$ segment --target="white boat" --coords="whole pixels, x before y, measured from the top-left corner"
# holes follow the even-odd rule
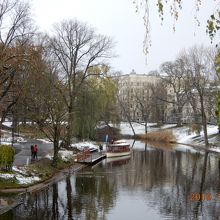
[[[111,157],[119,157],[129,155],[131,154],[131,151],[130,144],[123,140],[117,140],[112,143],[107,145],[106,157],[108,158]]]

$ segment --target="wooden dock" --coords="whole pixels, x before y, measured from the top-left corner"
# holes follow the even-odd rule
[[[91,153],[90,151],[84,151],[79,153],[78,153],[76,157],[75,162],[82,163],[90,165],[92,165],[98,162],[106,157],[106,155],[104,153],[100,152],[95,152]]]

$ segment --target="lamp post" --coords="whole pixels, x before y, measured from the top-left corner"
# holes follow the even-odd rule
[[[12,106],[12,121],[11,130],[12,128],[11,133],[12,137],[11,142],[12,148],[14,145],[14,125],[15,127],[14,120],[14,109]]]
[[[15,125],[16,127],[15,118],[15,105],[14,107],[15,99],[15,90],[13,89],[11,90],[12,98],[12,104],[13,104],[11,108],[11,115],[12,119],[11,117],[12,122],[11,129],[11,143],[12,147],[14,146],[15,138],[15,134],[14,136],[15,130]]]

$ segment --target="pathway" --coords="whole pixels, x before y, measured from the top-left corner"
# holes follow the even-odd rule
[[[21,166],[29,164],[31,161],[31,150],[30,146],[36,144],[38,145],[38,159],[40,159],[46,156],[49,152],[53,150],[53,146],[52,143],[47,143],[37,140],[29,140],[25,143],[18,143],[14,144],[14,149],[15,147],[17,154],[16,152],[15,159],[13,165],[16,166]]]

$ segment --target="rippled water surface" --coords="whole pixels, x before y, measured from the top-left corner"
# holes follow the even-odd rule
[[[115,220],[134,220],[184,219],[220,219],[220,159],[215,155],[177,150],[173,147],[160,146],[155,148],[140,142],[135,142],[132,155],[129,157],[106,159],[92,167],[88,167],[77,173],[68,175],[64,179],[37,193],[28,194],[23,199],[24,203],[15,209],[10,211],[0,218],[1,219],[42,219],[83,219],[94,220],[98,219]]]

